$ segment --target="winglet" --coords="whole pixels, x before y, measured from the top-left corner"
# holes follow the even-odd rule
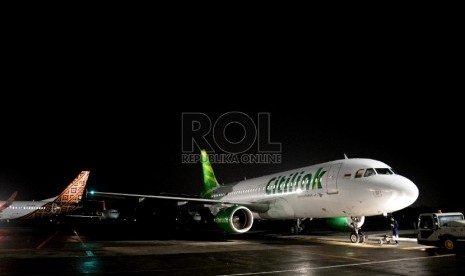
[[[82,171],[68,186],[54,201],[54,202],[59,203],[76,203],[80,201],[85,190],[85,186],[86,186],[90,171]]]
[[[0,205],[0,211],[1,211],[9,207],[14,201],[17,195],[17,191],[15,191],[7,200],[4,204]]]
[[[204,188],[201,194],[202,199],[203,198],[207,198],[207,199],[211,198],[211,194],[212,190],[216,189],[219,185],[214,174],[213,169],[209,161],[208,155],[206,151],[205,150],[201,150],[201,159],[203,172],[204,182]]]

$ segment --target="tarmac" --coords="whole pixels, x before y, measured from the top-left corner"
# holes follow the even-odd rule
[[[120,231],[117,225],[92,235],[92,230],[84,231],[70,228],[6,227],[0,226],[0,275],[76,275],[80,274],[109,275],[292,275],[465,275],[465,256],[462,252],[448,253],[436,248],[417,244],[413,230],[405,230],[400,232],[399,244],[391,243],[378,243],[387,233],[381,231],[364,233],[369,237],[365,243],[350,244],[348,233],[326,232],[322,231],[312,234],[294,236],[260,231],[237,235],[227,235],[216,232],[187,231],[160,235],[156,234],[149,238],[138,233],[145,233],[144,229],[133,228],[132,231]]]

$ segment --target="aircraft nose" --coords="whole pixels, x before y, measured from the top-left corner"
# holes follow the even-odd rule
[[[404,206],[405,207],[407,207],[414,203],[417,199],[419,195],[419,190],[418,188],[412,181],[405,177],[401,176],[398,175],[399,179],[397,181],[396,180],[399,193],[398,195],[400,200]]]

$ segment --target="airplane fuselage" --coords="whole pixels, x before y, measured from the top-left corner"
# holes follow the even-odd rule
[[[418,198],[418,189],[413,182],[402,176],[394,174],[387,164],[374,160],[368,159],[343,159],[334,161],[247,180],[232,184],[220,186],[212,192],[212,199],[240,202],[267,203],[270,207],[264,212],[254,212],[254,218],[275,219],[289,219],[305,217],[325,218],[345,216],[370,216],[393,212],[404,208],[412,204]]]
[[[59,214],[63,212],[68,212],[78,208],[78,204],[58,204],[51,201],[15,201],[12,205],[5,209],[0,212],[0,220],[6,219],[29,218],[40,218],[47,217],[51,215]]]

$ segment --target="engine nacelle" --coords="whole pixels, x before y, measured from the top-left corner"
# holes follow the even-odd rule
[[[357,227],[360,228],[363,224],[365,220],[364,216],[355,218],[351,217],[342,217],[330,218],[326,219],[326,223],[332,228],[342,231],[349,231],[354,230],[354,222],[357,221]]]
[[[221,209],[217,214],[215,218],[215,222],[217,225],[228,233],[233,234],[237,234],[244,233],[250,230],[253,224],[253,215],[251,211],[247,208],[243,206],[239,206],[235,205],[227,208]]]

